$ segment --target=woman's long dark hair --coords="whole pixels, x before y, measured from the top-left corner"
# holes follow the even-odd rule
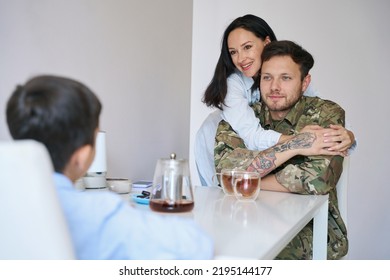
[[[232,61],[229,51],[227,42],[229,34],[234,30],[238,28],[242,28],[252,33],[257,37],[263,40],[265,40],[267,36],[272,41],[277,40],[273,31],[269,25],[262,19],[256,16],[249,14],[236,18],[225,30],[222,41],[221,53],[215,69],[214,75],[205,92],[201,102],[205,103],[209,107],[216,107],[222,110],[222,105],[225,105],[224,101],[227,93],[227,79],[235,70],[235,66]]]

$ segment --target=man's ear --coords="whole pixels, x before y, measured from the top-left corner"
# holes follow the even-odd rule
[[[302,85],[302,92],[305,92],[311,81],[311,75],[309,74],[308,73],[304,79],[303,78]]]
[[[77,149],[72,155],[68,165],[67,166],[65,174],[66,175],[73,181],[74,181],[80,178],[85,175],[85,174],[92,163],[94,156],[94,150],[91,145],[87,144]]]

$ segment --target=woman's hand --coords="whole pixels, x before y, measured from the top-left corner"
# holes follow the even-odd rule
[[[322,135],[324,142],[330,145],[326,148],[330,151],[336,151],[341,152],[343,156],[348,156],[348,149],[351,147],[355,140],[354,134],[340,125],[332,125],[328,128],[323,128],[318,125],[308,125],[303,128],[301,132],[311,132],[316,133],[317,136]]]
[[[347,152],[347,151],[352,145],[355,141],[355,138],[353,132],[348,130],[340,125],[330,125],[331,130],[333,131],[324,134],[324,137],[326,137],[325,141],[334,142],[336,141],[340,143],[330,148],[329,149],[329,150]]]

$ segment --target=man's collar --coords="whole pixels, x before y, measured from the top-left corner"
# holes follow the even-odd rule
[[[299,99],[299,100],[294,106],[288,113],[285,117],[284,120],[289,122],[292,126],[296,125],[300,117],[303,113],[305,106],[307,97],[303,96]],[[263,102],[262,107],[263,112],[264,110],[264,122],[263,127],[270,126],[272,127],[272,121],[270,113],[268,108]]]

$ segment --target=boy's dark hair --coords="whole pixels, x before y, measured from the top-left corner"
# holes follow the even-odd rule
[[[266,62],[275,56],[289,56],[294,62],[300,66],[301,76],[302,81],[307,75],[314,64],[314,59],[311,54],[304,49],[299,45],[291,41],[285,40],[279,41],[273,41],[266,45],[262,53],[261,58],[262,63]]]
[[[44,144],[48,150],[50,155],[56,172],[62,173],[66,165],[69,161],[73,153],[79,148],[88,144],[94,146],[95,142],[95,132],[99,125],[99,117],[102,107],[100,102],[96,95],[88,88],[80,82],[67,78],[47,75],[32,78],[23,85],[18,85],[13,93],[7,103],[6,114],[8,127],[12,137],[15,139],[32,139],[40,142]]]

